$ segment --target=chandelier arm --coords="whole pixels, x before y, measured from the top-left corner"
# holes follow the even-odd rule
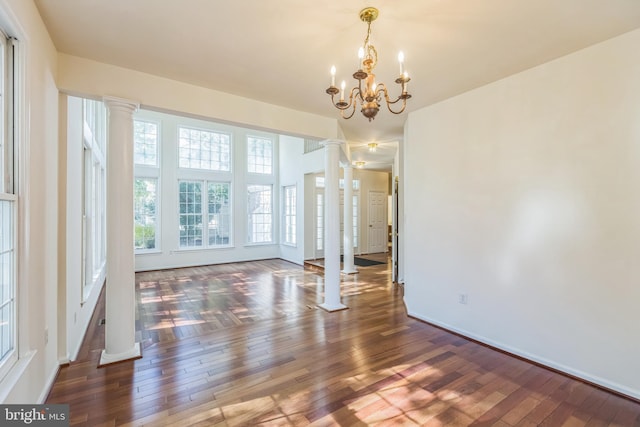
[[[353,107],[350,115],[346,116],[344,114],[344,110],[341,111],[341,116],[345,119],[349,119],[354,115],[356,108],[355,109],[356,103],[354,102],[352,107]]]
[[[406,106],[406,98],[403,98],[399,97],[399,98],[392,102],[389,102],[388,99],[386,103],[389,111],[394,114],[400,114],[405,110]],[[394,111],[391,107],[391,105],[397,103],[401,98],[402,100],[402,108],[398,111]]]
[[[376,92],[380,91],[384,93],[384,97],[387,104],[390,105],[396,104],[397,102],[401,100],[405,100],[406,102],[407,97],[403,96],[402,95],[398,96],[396,100],[392,101],[391,100],[388,94],[388,92],[384,83],[381,83],[377,86],[382,86],[383,87]],[[404,90],[402,93],[405,94]]]
[[[355,103],[351,94],[349,97],[349,103],[344,103],[347,104],[343,106],[339,105],[340,103],[345,101],[335,102],[334,97],[335,99],[335,95],[331,94],[331,100],[333,104],[337,109],[341,110],[345,110],[350,108]]]
[[[360,86],[360,80],[358,88],[354,87],[351,89],[349,98],[350,100],[349,106],[351,106],[351,101],[353,98],[354,109],[358,97],[362,99],[362,94]]]

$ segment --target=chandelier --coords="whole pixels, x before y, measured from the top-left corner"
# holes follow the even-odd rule
[[[335,65],[331,69],[331,85],[325,92],[330,95],[333,105],[340,110],[343,118],[349,119],[354,115],[357,103],[361,104],[361,112],[370,122],[374,119],[379,110],[383,98],[390,112],[394,114],[400,114],[405,110],[406,102],[411,96],[407,91],[407,85],[410,79],[404,68],[404,56],[401,51],[397,57],[400,64],[400,76],[394,81],[401,86],[401,94],[392,102],[384,83],[376,83],[373,71],[377,63],[377,51],[370,41],[371,31],[371,24],[378,16],[378,10],[373,7],[368,7],[360,11],[359,15],[361,20],[367,23],[367,34],[363,45],[358,52],[360,68],[352,75],[358,82],[357,87],[353,87],[348,93],[348,101],[345,100],[345,81],[342,81],[340,91],[335,85]],[[402,101],[400,109],[396,111],[392,110],[392,105]],[[340,92],[340,99],[336,103],[335,96]]]

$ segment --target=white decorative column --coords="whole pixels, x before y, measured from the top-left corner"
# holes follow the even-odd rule
[[[352,274],[357,273],[354,263],[353,238],[354,240],[353,230],[353,169],[351,165],[347,165],[343,167],[344,175],[344,191],[343,195],[344,201],[343,205],[344,211],[343,254],[343,267],[342,272],[346,274]]]
[[[135,342],[135,288],[133,226],[133,193],[134,175],[133,152],[133,113],[138,109],[138,104],[127,100],[109,97],[105,97],[104,101],[108,112],[108,132],[106,170],[107,201],[106,206],[107,245],[106,266],[106,291],[105,348],[101,353],[100,366],[108,364],[141,357],[140,344]]]
[[[320,304],[321,308],[330,312],[348,308],[341,303],[340,290],[340,214],[339,191],[339,178],[340,142],[328,140],[323,142],[325,149],[325,181],[324,200],[325,204],[324,219],[324,303]]]

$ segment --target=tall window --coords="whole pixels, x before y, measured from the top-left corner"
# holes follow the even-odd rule
[[[230,235],[231,231],[230,182],[184,181],[179,181],[179,227],[180,247],[184,248],[207,247],[218,247],[229,246],[231,242]],[[206,227],[203,225],[206,217]]]
[[[248,197],[248,235],[247,239],[248,243],[270,243],[273,241],[272,226],[272,185],[247,185]]]
[[[136,178],[134,182],[134,248],[137,250],[148,250],[156,248],[156,232],[157,226],[156,222],[157,198],[157,179],[153,178]]]
[[[324,193],[318,191],[316,194],[316,250],[321,251],[323,250],[324,236]]]
[[[178,127],[179,137],[178,145],[179,163],[179,167],[183,168],[200,169],[216,171],[231,171],[231,138],[229,134],[214,132],[183,127]]]
[[[273,143],[271,139],[252,137],[251,136],[247,138],[248,148],[247,161],[248,173],[267,174],[272,174],[273,153],[272,146],[273,148]]]
[[[106,140],[106,109],[103,103],[95,100],[83,99],[83,117],[84,123],[83,130],[84,158],[83,183],[84,187],[83,218],[83,255],[84,259],[83,280],[84,286],[83,290],[92,286],[99,278],[105,266],[106,256],[106,219],[105,215],[106,191],[106,160],[105,156]],[[89,293],[83,292],[83,298]]]
[[[16,263],[15,238],[15,196],[3,193],[0,197],[0,374],[4,371],[2,367],[15,356],[16,336],[16,307],[15,303],[16,283],[15,267]]]
[[[208,218],[208,241],[210,247],[217,246],[225,246],[230,244],[230,229],[231,225],[230,208],[230,183],[219,183],[209,182],[207,194]]]
[[[202,236],[203,238],[202,219],[202,183],[194,181],[181,181],[179,184],[179,234],[181,247],[199,247],[203,245]]]
[[[353,195],[352,213],[353,219],[353,247],[356,248],[358,247],[358,241],[359,237],[358,232],[359,228],[358,224],[359,210],[359,199],[358,195]]]
[[[14,148],[15,142],[13,132],[15,120],[11,120],[16,110],[14,90],[14,53],[17,46],[15,41],[7,38],[0,30],[0,182],[0,379],[4,377],[18,357],[17,346],[17,313],[16,298],[17,290],[16,268],[17,262],[16,243],[17,217],[16,213],[17,199],[14,186]]]
[[[134,192],[134,248],[137,254],[147,251],[157,251],[160,245],[159,234],[159,164],[159,143],[160,139],[159,130],[159,123],[135,119],[134,124],[134,157],[135,169]]]
[[[296,185],[286,186],[283,189],[283,227],[284,243],[294,245],[296,244]]]

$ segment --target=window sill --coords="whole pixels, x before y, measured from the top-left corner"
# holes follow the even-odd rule
[[[36,350],[31,350],[18,358],[2,380],[0,380],[0,402],[5,402],[8,396],[23,376],[36,353]]]
[[[224,246],[201,247],[181,247],[173,251],[170,251],[170,254],[183,253],[195,252],[202,251],[208,251],[227,250],[236,248],[232,245],[228,245]]]
[[[270,246],[274,246],[278,245],[277,243],[273,242],[258,242],[256,243],[245,243],[244,247],[253,247]]]
[[[153,250],[135,251],[135,254],[136,256],[141,255],[155,255],[162,254],[162,250],[160,249],[151,249]]]

